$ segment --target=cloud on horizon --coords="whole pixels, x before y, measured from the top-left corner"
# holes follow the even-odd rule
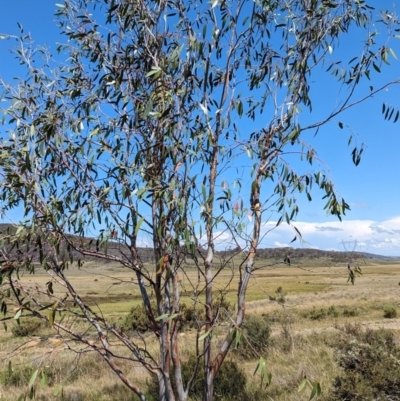
[[[320,226],[316,226],[316,229],[319,231],[343,231],[343,229],[335,227],[325,226],[327,227],[323,226],[322,227]]]
[[[368,205],[361,202],[352,202],[354,203],[350,203],[350,205],[352,208],[365,209],[369,209],[369,206]]]
[[[303,239],[303,244],[298,240],[290,245],[294,247],[302,246],[307,247],[317,247],[321,249],[351,250],[355,246],[356,250],[390,256],[400,256],[400,216],[395,217],[384,221],[362,220],[346,220],[323,223],[295,222],[293,225],[301,232]],[[293,227],[286,225],[280,225],[265,236],[263,242],[264,246],[270,246],[276,242],[282,244],[290,242],[296,233]],[[277,222],[268,222],[262,226],[262,232],[268,232]]]
[[[330,221],[325,223],[297,221],[291,226],[283,223],[276,228],[276,221],[268,221],[263,223],[261,227],[261,240],[259,246],[263,248],[268,247],[300,247],[324,250],[349,251],[355,250],[389,256],[400,256],[400,215],[383,221],[365,220],[356,220]],[[215,246],[219,250],[236,248],[238,244],[242,247],[249,246],[252,232],[252,222],[249,221],[247,227],[243,231],[247,236],[247,241],[238,235],[234,239],[228,230],[215,230],[214,235]],[[142,238],[138,240],[138,246],[152,246],[150,238]],[[206,238],[204,234],[200,241],[200,245],[205,245]],[[302,236],[300,239],[294,227],[298,229]],[[293,238],[297,237],[296,241],[292,242]]]
[[[283,223],[276,228],[276,221],[270,221],[262,223],[260,247],[296,247],[315,248],[323,250],[330,250],[345,251],[354,250],[378,254],[388,256],[400,256],[400,216],[383,221],[363,220],[355,220],[331,221],[324,223],[318,222],[304,222],[300,221],[293,223],[293,227]],[[236,243],[228,232],[217,232],[215,238],[218,249],[225,249],[236,246]],[[246,240],[235,237],[239,244],[244,247],[246,246]],[[250,239],[251,231],[251,223],[250,221],[246,231]],[[301,240],[294,227],[298,229],[302,236]],[[292,242],[295,236],[297,240]]]

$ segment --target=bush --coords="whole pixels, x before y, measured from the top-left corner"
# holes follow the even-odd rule
[[[275,301],[281,304],[284,304],[286,300],[285,298],[286,294],[281,286],[279,286],[275,292],[275,295],[273,296],[270,295],[269,298],[270,301]]]
[[[132,307],[129,313],[125,318],[121,325],[122,329],[126,331],[134,330],[135,331],[145,332],[151,330],[152,326],[146,314],[144,305],[142,304]],[[156,306],[154,302],[151,309],[156,310]]]
[[[16,337],[20,337],[31,336],[37,334],[43,323],[39,320],[33,319],[28,319],[26,320],[22,320],[20,324],[17,324],[13,326],[11,330],[12,334]]]
[[[347,317],[351,317],[358,316],[359,314],[359,313],[358,309],[349,308],[345,308],[343,311],[343,315]]]
[[[327,317],[338,317],[339,313],[335,306],[331,305],[328,309],[321,308],[319,309],[313,308],[307,315],[306,313],[306,317],[308,317],[312,320],[321,320]]]
[[[121,328],[127,331],[131,330],[144,332],[152,330],[152,326],[148,318],[143,303],[132,308],[121,324]],[[195,309],[193,305],[188,306],[184,302],[180,306],[180,313],[178,318],[180,321],[181,329],[191,328],[204,325],[205,320],[205,314],[204,307],[200,305]],[[216,300],[213,306],[213,312],[215,316],[219,310],[218,316],[220,321],[227,321],[228,319],[226,313],[222,312],[221,309],[227,310],[230,315],[233,312],[234,308],[232,304],[224,299],[220,300]],[[157,310],[155,302],[152,302],[151,306],[153,311]]]
[[[240,368],[237,363],[233,361],[225,360],[221,366],[216,376],[214,384],[214,400],[219,401],[238,400],[242,401],[247,399],[246,388],[247,379],[245,374]],[[200,360],[198,364],[198,370],[189,393],[189,398],[192,400],[201,400],[203,393],[203,360]],[[195,370],[197,358],[192,354],[187,361],[182,363],[182,370],[183,382],[187,383]],[[148,391],[147,395],[150,400],[158,400],[158,386],[157,377],[153,376],[151,380],[148,381]],[[171,378],[173,375],[173,370],[170,374]]]
[[[343,373],[335,379],[333,387],[328,399],[332,401],[343,400],[363,401],[382,400],[400,400],[400,377],[399,373],[400,365],[400,348],[396,345],[393,333],[385,329],[381,329],[376,331],[370,330],[364,330],[358,325],[347,325],[344,330],[344,335],[340,337],[336,346],[336,351],[335,356],[338,363],[343,369]]]
[[[329,307],[328,311],[328,315],[329,315],[336,318],[337,317],[339,316],[339,312],[334,305],[333,305]]]
[[[387,318],[392,319],[397,317],[397,310],[395,306],[391,305],[386,305],[384,308],[384,318]]]
[[[309,314],[309,318],[312,320],[321,320],[327,317],[327,312],[325,309],[321,308],[319,309],[313,308],[313,309]]]
[[[15,368],[15,367],[10,371],[6,369],[0,372],[0,383],[6,386],[11,386],[22,387],[27,385],[34,371],[33,367],[26,365],[22,365]]]
[[[246,317],[243,326],[243,337],[237,350],[238,354],[246,359],[258,358],[261,355],[265,356],[270,342],[271,329],[268,322],[264,316],[250,315]]]
[[[193,305],[187,305],[182,303],[180,307],[181,309],[179,318],[181,325],[181,329],[191,328],[201,326],[204,324],[206,319],[205,314],[205,309],[202,305],[198,305],[195,309]],[[218,315],[219,322],[225,322],[229,320],[227,314],[231,315],[234,310],[234,306],[228,301],[224,299],[216,299],[213,305],[213,312],[214,316]]]

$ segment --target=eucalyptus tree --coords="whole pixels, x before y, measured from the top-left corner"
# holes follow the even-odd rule
[[[246,291],[254,270],[256,253],[263,234],[262,223],[270,215],[277,216],[276,224],[292,224],[299,210],[296,198],[302,193],[311,200],[311,186],[319,188],[327,201],[325,209],[340,219],[349,207],[336,193],[328,173],[312,167],[317,152],[303,138],[305,132],[316,132],[345,111],[369,99],[398,80],[374,87],[369,83],[394,54],[387,42],[396,34],[398,22],[394,13],[377,11],[365,1],[339,0],[216,0],[211,2],[186,0],[67,0],[56,7],[57,22],[66,40],[53,56],[46,47],[35,47],[30,36],[21,29],[20,37],[1,36],[19,42],[14,52],[20,64],[26,66],[26,76],[13,85],[2,79],[3,121],[6,131],[1,138],[0,200],[4,218],[15,209],[22,216],[13,229],[2,234],[1,289],[3,320],[31,315],[47,321],[54,329],[75,339],[101,355],[115,373],[143,401],[146,393],[126,370],[127,362],[138,363],[158,380],[160,401],[187,400],[196,373],[185,383],[182,377],[182,359],[179,336],[182,292],[178,275],[187,275],[188,262],[198,270],[198,279],[185,289],[195,309],[200,305],[206,313],[198,315],[193,345],[198,361],[196,368],[204,373],[204,401],[213,399],[213,382],[229,350],[238,342],[245,312]],[[83,263],[86,256],[116,262],[134,274],[159,352],[152,355],[143,338],[124,333],[97,310],[87,305],[69,278],[69,265]],[[313,94],[311,81],[317,76],[336,83],[338,89],[345,88],[335,107],[312,119]],[[21,284],[18,273],[43,268],[49,276],[47,288],[33,290]],[[78,331],[57,313],[83,318],[97,334],[98,341],[92,342],[88,334]],[[217,258],[215,249],[224,245],[220,238],[229,239],[243,258],[238,266],[233,258]],[[352,34],[365,40],[351,49],[354,59],[339,60],[335,56]],[[224,310],[224,297],[232,281],[237,286],[236,311]],[[140,245],[144,239],[154,248],[151,266],[140,258]],[[215,281],[224,269],[232,274],[225,286],[216,288]],[[400,112],[387,105],[383,117],[397,121]],[[294,170],[290,154],[298,154],[305,171]],[[110,243],[116,237],[123,242],[118,252],[110,251]],[[363,148],[353,147],[353,162],[358,165]],[[269,381],[263,358],[257,370]],[[225,314],[229,323],[216,333]],[[10,315],[10,303],[16,307],[16,315]],[[62,297],[56,287],[68,294]],[[115,343],[126,348],[122,353]]]

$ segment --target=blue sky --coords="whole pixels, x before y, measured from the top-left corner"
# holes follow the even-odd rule
[[[340,242],[357,241],[359,250],[391,256],[400,256],[400,121],[394,124],[383,119],[381,111],[383,102],[400,107],[400,86],[393,86],[366,103],[351,110],[328,125],[315,137],[310,133],[307,138],[317,150],[319,156],[327,165],[338,192],[352,206],[341,224],[335,217],[327,216],[323,210],[324,202],[316,191],[312,203],[299,198],[300,212],[295,225],[301,231],[306,242],[303,246],[323,249],[344,250]],[[55,51],[57,41],[64,40],[59,35],[54,21],[55,1],[14,0],[2,2],[2,11],[0,15],[0,34],[19,34],[18,21],[24,28],[25,32],[31,32],[36,44],[46,44]],[[335,103],[337,88],[331,78],[317,76],[311,93],[314,97],[313,118],[325,115]],[[19,66],[7,49],[15,43],[0,39],[0,75],[7,80],[19,75]],[[288,245],[294,236],[293,231],[290,227],[283,225],[268,233],[263,242],[263,246],[271,247]],[[366,148],[361,163],[356,168],[351,160],[352,147],[346,146],[350,128],[358,137],[360,142],[365,142]],[[391,66],[385,66],[381,74],[374,75],[371,85],[378,86],[379,81],[387,81],[400,76],[400,62],[391,57]],[[333,49],[332,58],[334,60],[337,51],[344,56],[352,54],[354,46],[360,43],[360,38],[352,34],[341,42],[340,50]],[[400,1],[379,0],[379,7],[391,10],[393,3],[400,8]],[[400,40],[394,40],[390,43],[400,59]],[[263,228],[266,233],[274,222],[265,223]],[[346,125],[345,129],[341,130],[338,125],[339,121]],[[291,246],[302,246],[298,241]],[[229,242],[229,237],[224,239]]]

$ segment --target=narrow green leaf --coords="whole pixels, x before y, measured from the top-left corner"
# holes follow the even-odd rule
[[[28,387],[29,385],[29,387],[33,386],[34,383],[38,374],[39,370],[37,369],[32,375],[29,381]]]
[[[211,334],[212,330],[210,330],[206,332],[201,335],[198,340],[201,341],[203,340]]]
[[[199,103],[199,105],[203,112],[207,117],[208,114],[208,110],[206,106],[205,106],[201,103]]]
[[[381,72],[380,68],[374,63],[373,62],[373,67],[379,74]]]
[[[206,192],[206,188],[204,184],[202,184],[202,190],[203,200],[206,201],[207,197]]]
[[[135,236],[137,235],[140,229],[140,227],[144,220],[144,217],[142,217],[137,223],[135,229]]]
[[[235,338],[235,349],[238,349],[239,346],[241,341],[241,336],[242,334],[240,329],[236,329]]]
[[[146,188],[141,188],[137,191],[136,195],[140,200],[142,199],[147,190]]]
[[[150,99],[146,106],[145,111],[144,109],[143,117],[147,117],[153,108],[153,103],[151,99]]]
[[[301,382],[298,388],[298,392],[301,392],[304,388],[307,382],[307,378],[305,377],[304,377]]]
[[[272,373],[269,372],[265,375],[266,385],[265,387],[267,387],[271,384],[272,378]]]
[[[239,116],[240,117],[242,117],[243,113],[243,105],[242,100],[241,102],[240,100],[236,102],[236,109]]]
[[[321,393],[321,388],[319,383],[314,381],[312,391],[309,400],[310,401],[316,396],[320,395]]]
[[[156,74],[161,72],[161,68],[159,66],[156,66],[152,67],[151,71],[146,74],[146,77],[149,77]]]
[[[262,373],[264,370],[266,366],[266,365],[265,361],[263,357],[260,357],[260,358],[256,367],[255,371],[254,371],[253,375],[255,375],[260,372],[262,376]]]
[[[22,309],[19,309],[16,313],[14,317],[15,320],[18,320],[20,317],[22,313]]]
[[[62,394],[62,386],[60,383],[55,389],[53,394],[54,396],[58,396],[61,391]]]
[[[390,121],[392,117],[394,112],[394,108],[393,108],[390,113],[388,117],[388,121]]]
[[[48,315],[49,323],[49,327],[52,327],[54,323],[55,314],[55,310],[53,309],[49,311],[49,317]]]
[[[180,315],[177,313],[175,313],[170,315],[169,314],[168,321],[171,321]]]
[[[396,60],[398,60],[397,56],[392,48],[387,49],[389,50],[389,51]]]
[[[165,313],[155,318],[156,321],[160,321],[169,317],[169,314],[167,313]]]
[[[249,158],[252,159],[253,159],[253,149],[250,147],[246,147],[246,151]]]
[[[45,385],[46,387],[48,382],[46,373],[43,370],[41,374],[41,379],[40,384],[41,388],[45,387]]]
[[[348,142],[347,146],[348,144],[348,147],[351,143],[352,139],[352,135],[350,135]]]

